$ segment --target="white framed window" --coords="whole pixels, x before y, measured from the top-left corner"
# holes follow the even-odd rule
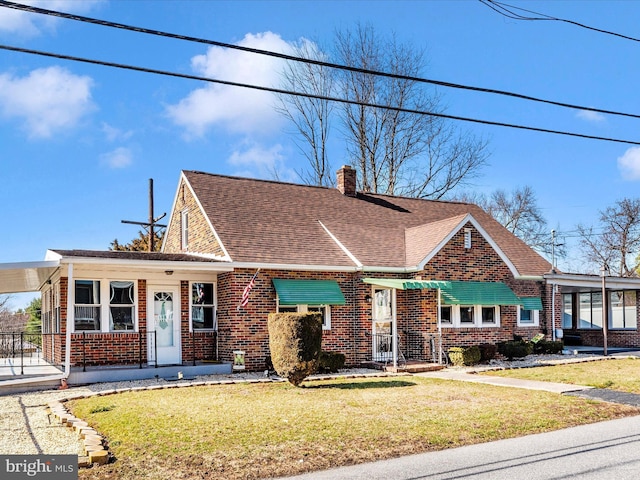
[[[192,330],[217,330],[217,321],[215,307],[216,303],[215,296],[216,291],[215,284],[211,282],[191,282],[191,324]]]
[[[498,306],[481,306],[480,309],[481,317],[481,321],[483,325],[495,326],[497,322],[498,316]]]
[[[181,213],[181,250],[188,250],[189,242],[188,243],[189,237],[189,219],[188,210],[183,210]]]
[[[523,327],[535,327],[539,326],[539,310],[531,310],[525,309],[520,305],[517,312],[517,325]]]
[[[61,326],[60,324],[61,320],[61,316],[60,311],[61,313],[60,298],[60,283],[56,282],[54,285],[54,312],[53,333],[61,333]]]
[[[500,306],[472,305],[442,305],[440,311],[440,325],[445,327],[464,328],[491,328],[500,326]]]
[[[294,305],[280,306],[278,303],[277,310],[278,313],[289,312],[296,312],[300,313],[313,312],[320,312],[322,315],[322,330],[331,330],[331,310],[330,305]]]
[[[446,305],[444,305],[440,307],[440,320],[441,324],[446,325],[452,325],[453,323],[453,310],[452,306]]]
[[[467,326],[467,325],[471,326],[475,325],[476,321],[475,308],[474,306],[459,306],[459,322],[461,326]]]
[[[136,282],[131,280],[77,279],[74,285],[75,300],[74,307],[74,332],[84,331],[91,332],[129,332],[137,330],[137,301]]]
[[[608,325],[610,329],[624,329],[637,330],[636,291],[628,291],[613,291],[609,292],[609,316]]]
[[[135,326],[135,320],[134,281],[109,281],[110,290],[109,313],[111,331],[133,331]]]
[[[563,294],[563,306],[562,329],[573,329],[573,294]]]
[[[100,294],[101,282],[98,280],[75,280],[74,331],[101,331],[101,307]]]

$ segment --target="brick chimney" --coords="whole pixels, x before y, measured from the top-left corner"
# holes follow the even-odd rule
[[[337,189],[343,194],[349,196],[356,197],[356,170],[351,167],[347,165],[343,165],[337,172]]]

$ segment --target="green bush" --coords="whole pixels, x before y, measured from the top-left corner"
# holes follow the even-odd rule
[[[466,366],[473,365],[479,363],[481,356],[481,352],[479,346],[471,346],[469,347],[453,347],[448,350],[449,359],[454,366]]]
[[[562,341],[551,341],[541,340],[535,344],[533,349],[533,353],[540,354],[557,354],[561,353],[564,347]]]
[[[523,340],[516,340],[514,341],[502,342],[497,345],[498,352],[509,360],[513,360],[515,358],[522,358],[532,353],[532,344]]]
[[[484,343],[486,344],[480,344],[479,347],[481,354],[480,362],[486,363],[493,359],[496,355],[497,349],[496,345],[492,344]]]
[[[317,371],[322,341],[322,318],[319,312],[311,313],[271,313],[268,318],[269,344],[272,362],[276,373],[298,387],[306,377]]]
[[[324,373],[337,373],[340,369],[344,368],[346,358],[344,354],[337,352],[322,351],[320,355],[319,360],[318,371]]]

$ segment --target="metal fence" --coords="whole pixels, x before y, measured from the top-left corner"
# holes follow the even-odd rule
[[[436,335],[423,332],[417,332],[404,330],[398,333],[398,356],[399,361],[417,361],[438,363],[438,348]],[[379,362],[385,363],[393,360],[393,334],[367,334],[372,340],[372,361]]]
[[[57,343],[61,341],[61,334],[47,334],[19,332],[0,332],[0,377],[5,378],[20,375],[36,374],[42,372],[43,367],[52,367],[52,371],[61,365],[61,359],[56,360],[55,352]]]

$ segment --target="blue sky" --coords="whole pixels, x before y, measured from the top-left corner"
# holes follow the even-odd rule
[[[298,182],[296,171],[305,165],[287,123],[273,110],[273,97],[245,90],[0,50],[0,204],[4,206],[0,250],[0,262],[40,261],[48,248],[107,249],[114,237],[125,243],[138,235],[136,226],[121,224],[121,219],[146,220],[148,179],[154,178],[156,214],[169,212],[181,169],[272,179],[275,170],[281,179]],[[558,22],[525,22],[504,18],[478,1],[337,1],[45,0],[26,3],[132,25],[270,50],[286,51],[292,43],[305,39],[328,44],[336,30],[370,23],[381,36],[395,34],[399,40],[425,50],[428,62],[424,77],[475,86],[513,91],[533,96],[618,111],[640,113],[639,65],[640,44]],[[636,197],[640,178],[640,149],[628,145],[462,123],[458,126],[489,139],[491,156],[474,189],[483,192],[531,185],[550,227],[569,235],[578,223],[595,224],[599,211],[625,197]],[[179,41],[0,8],[0,44],[255,84],[276,85],[279,66],[275,60]],[[439,90],[450,114],[639,141],[640,121],[443,88]],[[640,1],[509,1],[521,7],[639,38]],[[335,169],[348,161],[336,126],[331,161]],[[580,262],[575,250],[558,264],[563,269],[579,269]]]

